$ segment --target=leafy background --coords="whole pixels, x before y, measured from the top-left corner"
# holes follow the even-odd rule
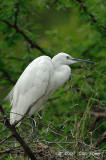
[[[82,63],[71,65],[72,73],[68,82],[51,96],[44,109],[39,113],[42,118],[41,120],[38,115],[34,115],[37,122],[37,129],[40,141],[47,144],[48,140],[49,145],[55,148],[74,150],[76,143],[72,145],[61,144],[61,146],[57,145],[55,142],[63,140],[73,142],[78,142],[79,140],[89,145],[94,144],[102,135],[106,129],[106,124],[105,117],[99,117],[93,127],[90,127],[95,118],[94,112],[98,113],[105,112],[106,94],[105,76],[106,64],[105,60],[106,56],[106,38],[105,40],[106,32],[106,23],[105,19],[106,15],[106,2],[102,0],[50,0],[30,0],[32,1],[24,0],[6,0],[4,1],[0,0],[0,101],[3,105],[9,118],[10,109],[9,104],[3,102],[4,98],[12,88],[23,71],[30,62],[37,57],[43,55],[47,55],[51,57],[60,52],[65,52],[76,58],[85,59],[89,59],[97,63],[95,65]],[[29,121],[27,118],[20,127],[23,131],[22,136],[25,136],[31,132],[31,127],[28,128]],[[97,147],[102,150],[106,149],[105,141],[102,141]],[[8,131],[0,135],[1,140],[7,135],[9,131]],[[0,131],[5,127],[0,123]],[[2,148],[6,148],[3,145]]]

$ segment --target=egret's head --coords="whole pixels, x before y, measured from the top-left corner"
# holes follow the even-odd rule
[[[96,63],[91,61],[79,59],[73,58],[69,55],[65,53],[60,53],[58,54],[55,56],[54,56],[52,60],[56,62],[54,63],[60,63],[61,64],[68,65],[73,64],[79,62],[93,63]]]

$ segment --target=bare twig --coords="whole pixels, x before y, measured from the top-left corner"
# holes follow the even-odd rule
[[[0,142],[0,146],[1,145],[7,140],[11,137],[12,137],[12,134],[8,136]]]

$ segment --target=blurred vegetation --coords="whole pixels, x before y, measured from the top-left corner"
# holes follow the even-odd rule
[[[72,73],[68,82],[53,94],[43,110],[39,113],[43,119],[42,121],[36,114],[35,118],[37,121],[37,130],[40,136],[40,141],[50,141],[54,142],[59,141],[64,137],[67,137],[68,141],[74,142],[81,140],[88,144],[95,143],[96,140],[100,138],[102,134],[106,131],[106,122],[104,117],[100,117],[91,131],[91,135],[88,134],[90,125],[94,119],[94,115],[90,114],[90,112],[105,112],[106,96],[106,84],[105,80],[106,64],[105,60],[106,56],[106,19],[105,21],[106,13],[106,2],[103,0],[50,0],[30,0],[32,1],[24,0],[6,0],[4,1],[0,0],[0,102],[4,103],[3,99],[13,87],[20,75],[29,63],[38,56],[44,55],[48,55],[51,57],[60,52],[65,52],[76,58],[85,59],[89,59],[96,62],[96,65],[82,63],[71,65]],[[61,137],[50,131],[44,132],[49,126],[50,123],[52,128],[61,135]],[[3,104],[8,116],[10,109],[9,104]],[[102,150],[106,149],[106,145],[103,141],[98,147]],[[66,149],[72,150],[73,146],[61,144]],[[21,126],[24,133],[29,131],[27,127]],[[56,148],[60,147],[53,144],[49,144]],[[0,123],[0,130],[4,129]],[[0,139],[3,139],[2,135],[0,135]],[[4,136],[8,134],[6,131]],[[26,120],[29,124],[29,120]]]

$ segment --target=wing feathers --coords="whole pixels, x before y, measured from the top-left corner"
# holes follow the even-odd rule
[[[47,89],[49,82],[50,79],[49,78],[50,75],[53,70],[53,65],[52,67],[51,59],[46,57],[45,59],[44,57],[40,59],[34,62],[33,63],[32,61],[33,65],[31,64],[29,65],[20,77],[15,86],[13,90],[12,101],[12,111],[14,110],[15,112],[20,114],[23,115],[25,114],[31,104],[35,102],[42,97],[45,93]],[[11,123],[14,123],[15,121],[20,119],[20,116],[16,114],[11,113],[10,115]]]

